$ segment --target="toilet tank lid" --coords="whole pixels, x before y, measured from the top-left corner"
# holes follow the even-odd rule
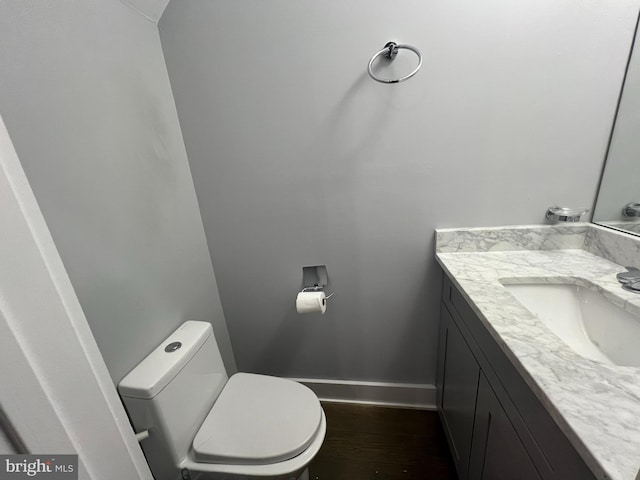
[[[199,321],[186,321],[121,380],[118,386],[118,390],[121,396],[148,399],[155,397],[175,376],[186,364],[213,333],[211,323]]]

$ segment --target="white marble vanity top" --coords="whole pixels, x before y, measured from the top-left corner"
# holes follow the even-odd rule
[[[503,286],[500,280],[517,283],[570,281],[594,286],[611,301],[624,309],[640,315],[640,294],[623,291],[615,276],[625,269],[620,265],[634,265],[640,267],[640,238],[588,224],[579,224],[565,227],[545,226],[436,230],[436,258],[491,333],[597,477],[601,479],[634,480],[640,467],[640,368],[611,366],[585,359],[574,352],[516,300]]]

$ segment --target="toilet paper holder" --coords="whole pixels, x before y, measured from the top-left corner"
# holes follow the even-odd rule
[[[314,286],[312,287],[304,287],[300,290],[301,292],[312,291],[316,291],[323,290],[323,287],[319,286]]]
[[[303,287],[302,291],[313,290],[321,290],[327,285],[328,281],[327,269],[325,265],[317,265],[315,266],[311,266],[303,267]]]
[[[317,265],[315,266],[309,266],[303,267],[303,287],[300,292],[311,291],[316,291],[323,290],[328,283],[328,277],[326,265]],[[330,293],[326,298],[332,297],[333,293]]]

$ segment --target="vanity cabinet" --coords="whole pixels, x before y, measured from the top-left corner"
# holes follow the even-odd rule
[[[445,274],[441,309],[437,379],[437,404],[443,426],[460,480],[592,480],[596,478],[507,356],[449,278]]]
[[[459,478],[467,478],[467,472],[470,456],[480,368],[464,338],[447,310],[443,309],[441,315],[440,335],[439,339],[438,380],[437,400],[442,422],[448,434],[449,445]]]
[[[485,376],[481,372],[478,386],[477,401],[473,426],[473,448],[471,452],[468,477],[472,479],[529,480],[542,480],[538,472],[521,440]]]

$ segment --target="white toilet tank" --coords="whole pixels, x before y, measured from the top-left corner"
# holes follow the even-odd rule
[[[186,321],[127,375],[117,386],[136,432],[149,430],[149,438],[144,440],[141,444],[151,468],[154,472],[163,472],[156,478],[174,478],[178,473],[177,466],[187,454],[195,434],[228,380],[227,374],[210,323],[197,321]]]

